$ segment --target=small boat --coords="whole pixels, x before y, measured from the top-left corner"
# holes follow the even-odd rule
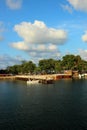
[[[27,82],[27,84],[35,84],[39,83],[39,80],[36,80],[32,79],[34,80],[29,79]]]
[[[85,74],[79,74],[79,79],[84,78],[85,78]]]

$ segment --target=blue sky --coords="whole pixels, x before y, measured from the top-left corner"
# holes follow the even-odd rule
[[[16,64],[18,64],[23,60],[31,60],[36,63],[41,59],[48,58],[53,58],[57,59],[67,54],[69,54],[80,55],[82,59],[87,60],[87,0],[42,0],[44,1],[38,0],[1,0],[0,3],[0,69],[9,66]]]

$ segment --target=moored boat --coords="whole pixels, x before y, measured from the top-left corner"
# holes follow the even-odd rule
[[[85,78],[85,74],[79,74],[79,79],[84,78]]]
[[[27,82],[27,84],[35,84],[39,83],[39,80],[30,80],[30,78]]]

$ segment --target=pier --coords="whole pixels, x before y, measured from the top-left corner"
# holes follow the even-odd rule
[[[12,80],[16,79],[16,77],[12,75],[8,74],[0,74],[0,80],[4,80],[8,79]]]
[[[53,74],[39,75],[17,75],[13,76],[8,74],[5,74],[1,75],[0,73],[0,79],[3,80],[1,79],[5,80],[6,79],[19,80],[27,81],[28,79],[37,80],[43,81],[46,80],[53,80],[54,81],[55,80],[64,79],[68,78],[66,79],[72,78],[72,75],[68,74]]]
[[[64,74],[52,74],[48,75],[18,75],[14,77],[17,79],[25,80],[25,81],[29,79],[41,80],[45,80],[48,79],[46,80],[50,79],[55,80],[67,78],[72,78],[72,75]]]

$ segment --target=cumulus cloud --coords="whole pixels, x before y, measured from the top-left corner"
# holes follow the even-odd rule
[[[19,9],[21,8],[22,4],[22,0],[6,0],[6,3],[9,8],[14,10]]]
[[[27,52],[27,55],[28,53],[32,60],[33,59],[38,59],[37,62],[39,60],[39,56],[41,58],[45,58],[54,57],[55,54],[57,58],[58,55],[59,57],[59,53],[60,53],[58,49],[57,45],[52,44],[46,45],[47,44],[42,44],[34,45],[36,44],[30,45],[26,44],[23,42],[19,42],[17,43],[13,43],[11,46],[14,48]]]
[[[83,36],[82,35],[82,40],[85,42],[87,42],[87,30]]]
[[[31,45],[31,46],[23,42],[14,43],[16,42],[12,43],[11,47],[21,50],[31,52],[31,51],[36,52],[34,51],[38,52],[36,51],[41,52],[46,52],[46,51],[50,52],[57,51],[57,45],[49,44],[50,45],[40,44],[42,45],[38,44],[40,45],[34,45],[36,44]]]
[[[67,38],[67,32],[65,30],[61,30],[53,28],[48,28],[44,22],[40,21],[38,21],[36,20],[33,24],[29,22],[23,22],[19,24],[14,26],[14,29],[17,33],[22,39],[22,41],[14,42],[10,44],[11,46],[12,47],[19,50],[26,52],[31,58],[35,60],[35,59],[39,60],[39,58],[52,58],[56,57],[60,55],[60,51],[58,49],[58,45],[62,45],[66,42]]]
[[[14,29],[22,39],[24,39],[25,42],[31,44],[31,43],[35,43],[39,44],[44,43],[44,44],[48,43],[61,44],[65,43],[65,42],[67,39],[67,35],[66,31],[62,30],[60,30],[53,28],[48,28],[45,24],[45,23],[41,21],[37,21],[37,19],[33,24],[29,22],[23,22],[17,25],[15,25]]]
[[[20,43],[13,43],[11,46],[17,49],[24,51],[29,55],[30,59],[34,61],[35,63],[39,63],[37,62],[41,59],[42,59],[46,58],[44,59],[52,58],[56,59],[60,57],[61,55],[60,51],[58,49],[57,45],[51,44],[48,45],[44,44],[46,45],[43,44],[39,45],[41,44],[37,45],[34,44],[30,46],[26,45],[26,47],[23,42],[18,42]]]
[[[87,11],[87,0],[68,0],[68,1],[74,8],[74,9],[83,11]]]
[[[18,41],[20,42],[15,42],[11,44],[11,47],[16,48],[16,49],[25,51],[29,50],[29,48],[27,44],[22,41]]]

